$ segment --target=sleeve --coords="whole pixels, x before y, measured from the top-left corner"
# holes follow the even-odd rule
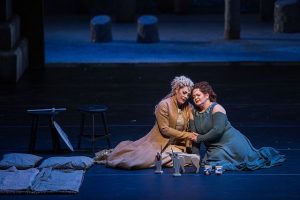
[[[226,114],[219,112],[213,114],[213,128],[203,135],[199,134],[197,137],[197,143],[209,141],[215,141],[215,140],[220,138],[223,134],[224,133],[227,120],[227,118]]]
[[[189,132],[181,131],[176,130],[176,129],[169,126],[170,117],[169,114],[169,108],[167,103],[163,101],[156,106],[155,113],[156,118],[161,134],[162,134],[168,137],[174,137],[180,139],[184,139],[188,137],[190,133]]]
[[[194,119],[190,119],[189,124],[189,128],[191,132],[196,132],[196,129]]]

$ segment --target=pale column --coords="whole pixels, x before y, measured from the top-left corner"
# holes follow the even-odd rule
[[[224,24],[224,37],[229,40],[232,39],[240,39],[240,0],[225,0],[225,5]]]

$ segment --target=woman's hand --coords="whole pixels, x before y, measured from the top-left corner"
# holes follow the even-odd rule
[[[197,136],[200,134],[193,132],[191,132],[188,138],[189,139],[195,142],[197,140]]]

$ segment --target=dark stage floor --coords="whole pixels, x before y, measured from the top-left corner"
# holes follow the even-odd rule
[[[183,74],[195,81],[207,80],[213,85],[221,103],[225,108],[233,125],[246,135],[252,142],[255,147],[270,146],[277,148],[281,153],[286,155],[287,161],[281,166],[249,172],[226,172],[221,176],[205,176],[201,174],[188,173],[176,178],[172,177],[172,169],[166,169],[162,175],[155,175],[153,169],[137,170],[122,170],[107,168],[97,164],[87,171],[79,194],[73,195],[3,195],[0,199],[115,199],[199,199],[208,200],[223,199],[227,200],[236,199],[285,199],[298,200],[300,196],[300,140],[299,112],[300,108],[299,78],[300,72],[299,63],[231,63],[194,63],[160,64],[77,64],[66,67],[62,64],[48,66],[43,70],[27,71],[16,85],[0,84],[0,148],[1,154],[12,152],[27,152],[31,121],[25,110],[29,108],[58,107],[67,107],[67,111],[60,114],[58,120],[75,147],[79,130],[80,116],[76,108],[81,104],[106,104],[109,108],[108,115],[109,127],[112,137],[113,146],[125,139],[135,140],[146,134],[154,123],[154,107],[162,97],[169,92],[169,84],[174,76]],[[37,149],[46,150],[35,153],[45,157],[55,155],[47,150],[51,150],[51,138],[44,120],[37,139]],[[73,155],[91,155],[93,154],[77,150]],[[98,145],[99,149],[106,147],[105,141],[99,141]],[[72,155],[67,152],[58,155]],[[89,143],[85,142],[84,146],[89,147]]]

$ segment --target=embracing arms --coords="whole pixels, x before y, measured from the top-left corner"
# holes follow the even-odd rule
[[[220,138],[224,133],[226,127],[227,121],[227,117],[225,109],[221,106],[220,105],[216,105],[213,110],[212,115],[212,122],[213,120],[212,128],[207,132],[203,134],[199,134],[196,138],[193,138],[193,141],[198,143],[203,142],[209,142],[214,141]],[[190,122],[190,128],[192,132],[196,132],[196,129],[193,117]]]
[[[226,124],[227,118],[225,114],[220,112],[217,112],[213,114],[213,128],[211,129],[206,133],[202,135],[203,134],[199,134],[197,137],[196,141],[197,143],[209,141],[208,142],[214,141],[220,138],[223,134],[224,133]]]
[[[170,121],[173,120],[176,124],[176,119],[172,119],[176,116],[170,116],[172,112],[170,112],[171,106],[171,105],[163,101],[157,105],[157,106],[155,110],[155,114],[158,125],[161,133],[166,136],[170,137],[174,137],[180,139],[191,138],[192,134],[189,132],[176,130],[175,128],[171,127],[170,126]],[[187,120],[189,119],[184,119]]]

